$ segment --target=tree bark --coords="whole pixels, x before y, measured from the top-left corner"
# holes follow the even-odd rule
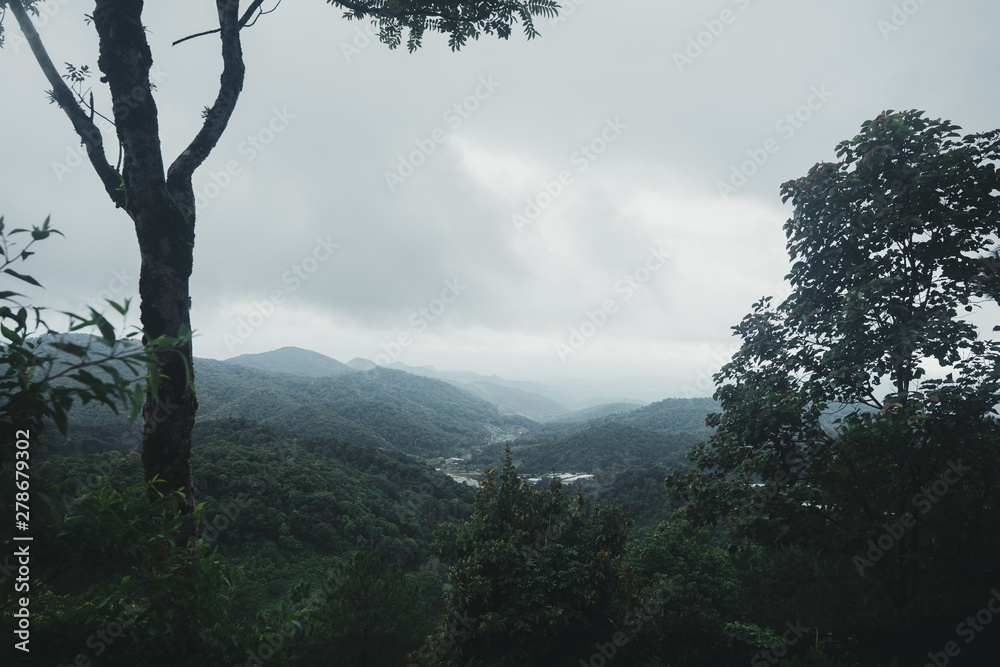
[[[149,81],[152,58],[141,20],[142,0],[98,0],[93,17],[100,44],[99,67],[110,88],[117,135],[123,151],[121,182],[124,195],[123,207],[133,221],[141,255],[139,291],[142,326],[147,340],[164,336],[179,337],[190,330],[189,281],[193,266],[194,212],[178,208],[167,190],[159,138],[158,116]],[[178,349],[157,352],[159,379],[148,392],[143,410],[142,460],[145,480],[162,479],[155,489],[162,493],[183,492],[182,514],[194,510],[194,492],[190,462],[191,436],[197,404],[193,388],[192,348],[189,340]],[[194,535],[193,524],[177,540],[186,541]]]

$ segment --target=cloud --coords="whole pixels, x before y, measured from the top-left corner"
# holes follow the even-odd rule
[[[321,2],[283,6],[244,32],[248,82],[229,129],[194,181],[204,200],[199,214],[192,293],[197,354],[218,358],[293,344],[347,359],[376,355],[403,332],[413,337],[398,358],[407,363],[539,376],[656,373],[670,378],[672,392],[697,382],[731,345],[730,329],[760,296],[782,293],[787,264],[781,225],[791,212],[779,202],[779,183],[803,175],[814,162],[833,159],[835,146],[883,109],[918,107],[974,130],[991,129],[1000,95],[988,27],[1000,17],[1000,8],[976,3],[926,3],[885,39],[878,24],[893,8],[860,0],[831,4],[715,0],[710,3],[631,2],[628,9],[597,1],[577,2],[555,26],[542,21],[537,41],[481,39],[455,55],[433,36],[417,54],[388,50]],[[9,224],[39,223],[48,213],[69,240],[55,240],[33,260],[49,303],[67,309],[107,291],[115,276],[138,271],[138,255],[130,221],[110,205],[86,163],[57,178],[53,168],[79,145],[59,111],[44,102],[45,83],[26,50],[0,52],[0,72],[10,92],[0,118],[8,129],[0,165],[0,200]],[[156,91],[165,156],[175,156],[195,134],[202,108],[213,100],[220,65],[212,36],[169,47],[173,39],[210,27],[213,18],[199,3],[146,8],[155,61],[164,76]],[[55,60],[96,66],[95,40],[70,2],[42,32]],[[556,348],[611,298],[618,307],[579,350],[561,360]],[[434,320],[417,332],[412,316],[435,302],[449,279],[469,287]],[[627,301],[619,282],[645,265],[652,247],[670,256]],[[283,299],[235,348],[225,339],[278,291]],[[288,275],[311,256],[316,263],[292,291]],[[685,54],[692,38],[702,52],[679,71],[675,54]],[[315,259],[318,238],[338,246],[323,262]],[[392,188],[385,174],[399,174],[408,174]],[[131,282],[113,296],[136,296]],[[720,182],[736,190],[722,197]]]

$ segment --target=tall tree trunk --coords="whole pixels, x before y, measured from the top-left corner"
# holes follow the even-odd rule
[[[142,461],[145,481],[150,481],[156,476],[163,480],[158,490],[166,493],[184,489],[183,513],[190,513],[194,508],[193,482],[190,462],[191,450],[191,436],[197,405],[193,383],[192,346],[189,339],[179,348],[157,353],[160,377],[155,391],[148,391],[143,411]],[[180,215],[176,207],[167,205],[164,209],[133,216],[141,253],[140,294],[142,323],[146,336],[154,339],[161,336],[177,337],[185,331],[190,331],[189,298],[189,279],[192,268],[193,219]],[[193,531],[184,536],[192,537]]]
[[[157,111],[149,80],[152,57],[141,20],[142,0],[98,0],[93,19],[100,39],[99,67],[110,87],[117,134],[124,156],[120,183],[124,196],[123,206],[134,223],[141,256],[140,291],[141,321],[147,338],[178,337],[190,330],[189,281],[193,265],[194,209],[176,205],[167,187],[160,144]],[[142,460],[145,480],[162,479],[156,490],[165,493],[184,492],[183,514],[194,510],[194,494],[190,462],[192,430],[197,404],[193,388],[192,348],[189,341],[179,349],[157,353],[160,379],[148,393],[143,410]],[[192,526],[177,540],[183,542],[194,536]]]

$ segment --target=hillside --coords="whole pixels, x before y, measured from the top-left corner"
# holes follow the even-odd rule
[[[637,427],[666,433],[681,432],[704,435],[708,435],[712,432],[705,424],[705,419],[708,414],[720,410],[718,403],[710,398],[668,398],[650,404],[633,411],[622,417],[621,422]]]
[[[564,414],[569,408],[565,405],[539,394],[497,384],[489,381],[479,380],[471,382],[462,382],[451,380],[446,380],[451,384],[497,406],[501,411],[522,415],[536,421],[543,421],[560,414]]]
[[[643,406],[639,403],[617,402],[598,405],[569,412],[562,413],[550,418],[547,422],[554,423],[580,423],[633,411]]]
[[[619,423],[595,425],[567,436],[532,445],[517,446],[513,452],[518,471],[524,474],[542,474],[554,469],[561,472],[591,472],[617,465],[645,465],[651,463],[660,463],[670,468],[686,466],[685,453],[701,439],[688,433],[659,433]]]
[[[494,434],[512,433],[516,428],[533,426],[533,422],[525,417],[503,413],[493,405],[441,381],[382,368],[364,372],[353,371],[324,377],[309,377],[266,371],[235,363],[197,358],[195,364],[199,402],[198,421],[228,418],[245,418],[302,435],[338,438],[363,445],[399,451],[422,457],[452,456],[486,444]],[[128,452],[137,448],[141,426],[129,428],[125,419],[104,407],[91,404],[72,410],[70,439],[57,450],[60,454],[81,455],[110,448]]]
[[[355,369],[332,358],[316,352],[296,347],[289,346],[258,354],[244,354],[225,360],[226,362],[273,372],[279,372],[311,377],[323,377],[355,372]]]
[[[198,360],[200,416],[204,418],[245,417],[298,433],[333,437],[421,456],[452,456],[463,450],[485,444],[493,431],[505,432],[532,422],[522,417],[502,414],[496,407],[440,381],[382,368],[322,378],[301,378],[255,370],[209,360]]]
[[[237,600],[238,605],[255,609],[275,603],[297,580],[318,578],[323,561],[372,545],[400,566],[412,568],[426,561],[428,546],[439,523],[469,516],[475,491],[400,453],[381,451],[331,438],[302,437],[245,420],[203,420],[194,428],[192,466],[199,502],[205,502],[202,536],[247,570],[248,578],[255,582],[253,598]],[[115,488],[120,490],[142,479],[138,453],[107,452],[84,459],[63,458],[39,465],[36,475],[39,489],[68,480],[92,480],[94,471],[115,474]],[[74,483],[54,499],[63,505],[72,502]]]

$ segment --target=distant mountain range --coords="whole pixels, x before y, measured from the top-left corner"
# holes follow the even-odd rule
[[[380,368],[402,371],[412,375],[444,381],[495,405],[502,412],[521,415],[536,421],[544,421],[558,416],[562,419],[572,418],[575,411],[569,403],[573,402],[563,390],[543,383],[507,380],[496,375],[486,376],[468,371],[440,371],[430,366],[411,366],[397,361],[380,367],[369,360],[356,357],[346,364],[321,354],[295,347],[286,347],[264,353],[242,355],[225,360],[226,362],[268,371],[313,377],[333,376],[353,372],[367,372]],[[608,414],[607,410],[598,406],[596,411],[577,416],[577,420],[585,420],[594,415]],[[605,402],[600,397],[591,396],[583,402],[595,406],[594,401]],[[634,400],[630,402],[636,407],[643,405],[646,401]],[[560,395],[568,401],[559,400]]]
[[[711,399],[666,399],[646,405],[636,402],[616,402],[575,410],[551,398],[516,386],[535,386],[539,383],[518,383],[466,372],[445,372],[396,364],[392,369],[354,358],[348,365],[318,353],[292,346],[260,354],[242,355],[226,361],[195,359],[199,422],[242,418],[295,434],[333,438],[428,459],[461,456],[474,467],[496,460],[502,443],[510,443],[533,472],[544,472],[553,467],[588,471],[616,463],[681,462],[684,449],[709,433],[703,424],[706,414],[718,408]],[[75,407],[71,413],[71,439],[62,445],[62,453],[79,455],[112,447],[121,451],[137,449],[142,424],[128,425],[124,418],[97,404]]]

